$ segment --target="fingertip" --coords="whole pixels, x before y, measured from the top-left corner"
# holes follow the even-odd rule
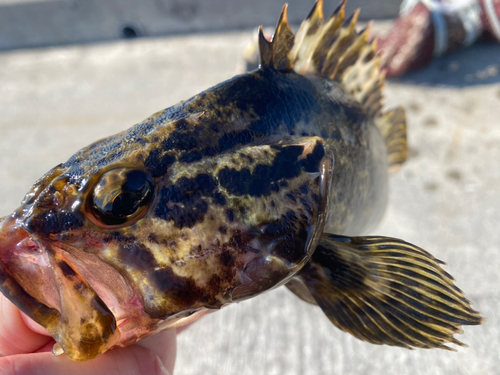
[[[135,345],[141,346],[150,350],[157,356],[165,368],[169,373],[173,373],[176,357],[176,351],[177,347],[176,342],[177,333],[175,328],[172,329],[164,330],[146,338],[136,343]]]
[[[49,352],[16,355],[0,358],[0,374],[5,375],[15,374],[32,375],[48,374],[53,375],[90,375],[171,375],[173,371],[173,367],[169,368],[170,364],[163,362],[162,358],[151,349],[140,345],[133,345],[128,347],[113,349],[98,357],[92,360],[81,362],[76,362],[72,361],[64,355],[56,356]]]
[[[34,352],[45,345],[53,339],[50,336],[44,335],[34,330],[26,323],[17,307],[10,301],[2,295],[0,295],[0,356]]]

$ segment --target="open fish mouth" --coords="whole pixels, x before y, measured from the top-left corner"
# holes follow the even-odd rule
[[[57,354],[64,352],[71,360],[82,361],[92,359],[116,346],[127,346],[157,331],[182,326],[200,318],[212,310],[202,309],[182,312],[163,320],[153,318],[145,311],[143,299],[117,269],[107,264],[96,255],[59,242],[36,237],[28,232],[14,213],[14,215],[0,219],[0,291],[8,298],[23,312],[46,329],[57,343],[53,351]]]
[[[115,316],[107,305],[97,293],[63,250],[49,242],[45,243],[31,236],[12,215],[3,219],[0,225],[0,291],[31,318],[46,328],[58,343],[63,351],[72,359],[80,361],[90,359],[104,352],[116,343],[120,337]]]

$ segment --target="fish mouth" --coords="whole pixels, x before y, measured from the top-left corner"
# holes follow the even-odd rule
[[[43,242],[28,233],[17,218],[14,215],[1,219],[0,226],[0,291],[22,311],[35,321],[45,327],[68,357],[77,361],[84,361],[95,357],[109,349],[118,341],[120,336],[115,317],[111,311],[61,248],[49,242]]]
[[[143,299],[122,274],[95,254],[83,251],[73,246],[39,237],[25,229],[22,219],[16,214],[0,219],[0,291],[24,313],[45,328],[55,340],[60,347],[54,347],[54,353],[60,353],[60,348],[71,360],[84,361],[92,359],[114,347],[128,346],[145,337],[164,329],[180,327],[198,319],[210,311],[206,309],[179,313],[165,320],[151,317],[145,310]]]

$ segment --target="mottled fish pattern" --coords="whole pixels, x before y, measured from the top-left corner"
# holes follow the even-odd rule
[[[180,326],[228,304],[251,297],[284,284],[302,299],[320,306],[335,325],[361,339],[378,344],[429,348],[461,343],[452,337],[462,324],[480,324],[481,318],[434,257],[413,245],[392,238],[346,237],[361,234],[378,223],[387,203],[388,170],[401,166],[406,157],[406,128],[403,108],[385,112],[382,105],[383,74],[368,29],[356,32],[357,12],[346,22],[344,1],[330,18],[324,20],[319,0],[296,34],[291,33],[284,8],[271,43],[259,32],[260,68],[235,77],[154,115],[125,131],[85,147],[37,181],[17,211],[2,219],[0,231],[0,290],[24,312],[48,329],[58,343],[54,351],[79,361],[91,359],[116,346],[126,346],[160,330]]]

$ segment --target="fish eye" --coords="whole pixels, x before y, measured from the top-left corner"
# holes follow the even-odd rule
[[[108,171],[103,174],[96,183],[93,188],[87,199],[87,206],[90,213],[89,219],[97,225],[105,227],[119,227],[132,224],[146,214],[149,204],[152,200],[154,192],[154,184],[151,177],[143,171],[130,168],[122,168]]]

